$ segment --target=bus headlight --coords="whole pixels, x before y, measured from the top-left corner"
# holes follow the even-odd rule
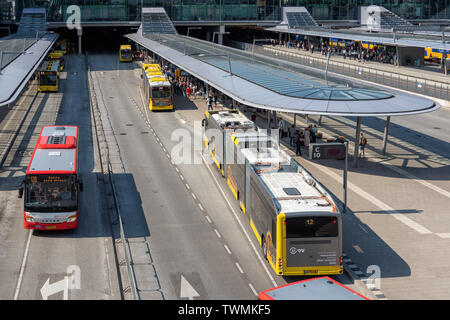
[[[73,222],[77,220],[77,216],[75,215],[71,216],[67,219],[67,222]]]
[[[25,216],[25,218],[26,222],[31,223],[35,222],[34,221],[33,217],[29,216]]]

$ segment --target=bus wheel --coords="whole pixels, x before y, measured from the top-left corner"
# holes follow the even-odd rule
[[[264,258],[267,260],[267,244],[263,235],[261,235],[262,246],[262,250]]]

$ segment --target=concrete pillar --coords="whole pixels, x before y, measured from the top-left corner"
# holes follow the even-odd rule
[[[387,144],[389,132],[390,118],[392,117],[388,116],[386,120],[386,124],[385,125],[383,138],[382,149],[382,154],[384,155],[386,151]]]
[[[220,25],[219,28],[219,34],[217,34],[218,38],[218,44],[223,45],[223,34],[225,31],[225,25]]]
[[[295,128],[296,125],[296,113],[294,113],[294,121],[293,124]]]
[[[358,165],[359,147],[359,141],[361,129],[361,117],[359,116],[357,117],[356,128],[355,145],[354,152],[353,167],[357,167]]]
[[[77,28],[78,42],[78,54],[81,55],[82,53],[82,30],[81,26],[78,30]]]

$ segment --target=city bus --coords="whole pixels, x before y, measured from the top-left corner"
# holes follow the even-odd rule
[[[254,129],[235,130],[229,129],[234,125],[251,128],[251,124],[241,119],[239,124],[235,119],[242,116],[236,109],[227,111],[207,111],[203,121],[205,145],[213,156],[214,162],[226,180],[233,195],[239,203],[261,248],[263,255],[276,274],[288,276],[295,275],[334,275],[343,273],[342,242],[342,217],[331,195],[302,167],[284,151],[280,149],[277,139],[263,132],[255,133]]]
[[[121,62],[129,62],[133,60],[132,54],[131,45],[121,45],[120,48],[119,57]]]
[[[259,293],[258,298],[260,300],[370,300],[370,299],[353,290],[333,279],[327,276],[322,277],[318,277],[290,283],[265,290]]]
[[[54,47],[54,51],[56,52],[60,52],[64,55],[68,54],[67,53],[67,41],[65,40],[59,40],[55,43]]]
[[[143,88],[144,92],[145,102],[151,111],[162,110],[173,110],[173,92],[171,83],[167,79],[159,70],[156,74],[149,74],[144,70],[142,78],[143,78]]]
[[[51,58],[51,60],[55,60],[59,62],[59,71],[63,71],[64,69],[64,56],[58,56],[60,57],[55,57]]]
[[[78,144],[78,126],[43,126],[40,133],[29,164],[27,168],[25,178],[19,190],[19,198],[24,198],[24,225],[25,229],[44,230],[57,230],[78,228],[78,206],[79,192],[83,190],[83,184],[79,179],[77,162]]]
[[[41,91],[49,92],[58,92],[60,66],[59,60],[55,59],[44,61],[38,73],[38,91],[43,92]]]
[[[156,70],[154,71],[159,70],[159,71],[161,70],[161,66],[158,64],[154,63],[152,64],[143,64],[142,66],[143,70],[147,71],[150,70]]]

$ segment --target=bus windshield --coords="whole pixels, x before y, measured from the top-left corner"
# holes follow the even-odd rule
[[[286,217],[286,238],[301,238],[324,237],[338,237],[338,222],[336,217],[324,216],[326,217],[310,216],[306,217]]]
[[[51,212],[75,211],[77,207],[76,176],[74,175],[30,175],[26,177],[25,184],[25,210],[32,211],[41,211],[43,210]]]
[[[166,99],[170,98],[171,92],[171,88],[169,87],[153,87],[152,90],[152,98],[155,99]]]
[[[54,73],[45,73],[41,72],[39,76],[39,84],[42,85],[52,85],[52,86],[56,85],[57,77],[58,76]]]
[[[131,50],[127,49],[121,49],[121,54],[122,58],[127,59],[131,58]]]

